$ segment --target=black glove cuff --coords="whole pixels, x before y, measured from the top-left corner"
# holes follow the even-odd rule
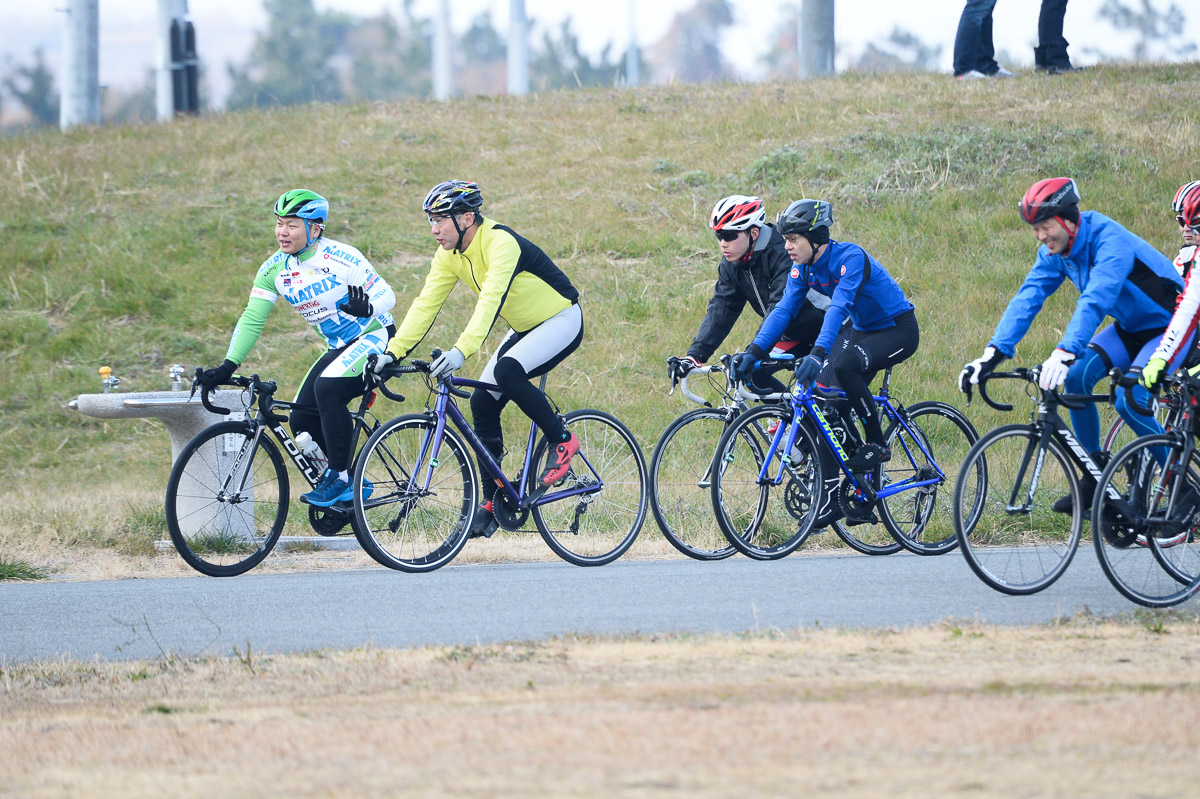
[[[745,352],[753,356],[757,360],[762,360],[765,358],[765,354],[761,348],[752,342],[745,348]]]
[[[828,355],[824,347],[813,347],[810,353],[810,356],[823,363],[827,356]]]

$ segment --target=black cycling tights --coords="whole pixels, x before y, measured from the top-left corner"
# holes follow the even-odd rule
[[[877,372],[905,360],[917,351],[919,340],[919,331],[915,315],[911,310],[893,319],[896,324],[882,330],[867,332],[853,330],[844,338],[839,338],[830,357],[831,364],[840,386],[846,393],[851,406],[863,423],[868,442],[884,445],[883,433],[869,385]]]

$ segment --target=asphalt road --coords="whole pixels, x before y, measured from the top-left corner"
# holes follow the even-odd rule
[[[793,556],[777,562],[756,562],[739,556],[713,564],[686,560],[628,561],[587,569],[556,563],[450,566],[428,575],[410,575],[383,569],[258,575],[252,572],[239,577],[0,584],[0,663],[63,658],[131,659],[231,653],[234,646],[269,652],[374,646],[462,645],[542,638],[571,633],[627,634],[632,633],[731,632],[805,627],[902,627],[958,619],[1013,625],[1042,623],[1084,611],[1107,615],[1136,609],[1105,580],[1089,547],[1082,549],[1059,582],[1039,595],[1012,597],[996,593],[979,582],[956,551],[943,556]]]

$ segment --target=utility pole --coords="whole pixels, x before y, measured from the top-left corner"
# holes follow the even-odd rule
[[[449,22],[449,0],[440,0],[434,14],[433,62],[432,67],[434,98],[439,101],[447,100],[453,93],[451,54],[451,34]]]
[[[156,115],[159,120],[169,120],[182,113],[195,114],[199,113],[198,78],[198,60],[196,48],[194,27],[188,16],[187,0],[157,0],[158,10],[158,63],[156,79]]]
[[[68,0],[64,33],[62,81],[60,100],[60,129],[64,131],[79,124],[99,124],[100,118],[98,63],[98,0]]]
[[[834,31],[834,0],[803,0],[799,25],[799,77],[803,79],[833,73],[835,44]]]
[[[508,93],[518,95],[527,94],[529,89],[527,21],[524,0],[510,0],[510,17],[507,47]]]
[[[626,60],[626,82],[629,87],[637,87],[639,82],[638,65],[639,58],[637,30],[636,9],[637,0],[628,0],[628,46]]]

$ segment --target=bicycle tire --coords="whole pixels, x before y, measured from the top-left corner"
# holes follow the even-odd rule
[[[711,474],[720,436],[726,427],[730,412],[713,408],[698,408],[680,415],[666,428],[657,441],[650,463],[650,506],[657,524],[664,537],[676,550],[689,557],[704,561],[722,560],[738,551],[728,542],[714,516],[708,496],[711,488]]]
[[[881,466],[883,486],[907,479],[925,479],[935,477],[939,466],[945,476],[942,482],[903,491],[880,501],[880,515],[885,526],[902,548],[919,555],[942,555],[958,546],[953,517],[953,490],[967,453],[979,437],[973,425],[957,408],[942,402],[928,401],[915,404],[901,411],[907,418],[908,429],[894,421],[885,436],[893,458]],[[975,482],[977,496],[986,478],[983,470],[986,461],[975,461],[975,472],[967,477]],[[978,501],[964,522],[967,529],[973,527],[979,511]],[[925,454],[926,449],[934,457],[932,463]]]
[[[1102,570],[1119,593],[1137,604],[1152,608],[1170,607],[1184,602],[1200,589],[1200,544],[1196,540],[1196,522],[1194,507],[1179,509],[1181,495],[1169,475],[1181,473],[1176,469],[1185,447],[1177,434],[1141,437],[1118,452],[1106,467],[1098,483],[1091,518],[1093,541]],[[1200,454],[1192,450],[1186,471],[1194,497],[1200,487]],[[1166,448],[1165,459],[1161,465],[1153,452],[1158,447]],[[1177,506],[1168,514],[1166,510],[1173,494]]]
[[[422,573],[439,569],[454,559],[466,544],[478,501],[477,468],[458,432],[446,426],[436,460],[430,457],[429,448],[437,422],[426,414],[407,414],[395,418],[377,428],[364,445],[357,459],[353,477],[354,501],[354,532],[363,548],[380,564],[403,572]]]
[[[760,485],[758,478],[773,438],[766,432],[771,421],[777,420],[782,427],[792,423],[793,411],[790,405],[774,404],[757,407],[739,416],[723,433],[718,445],[716,459],[720,467],[714,472],[711,492],[712,504],[718,523],[729,542],[746,556],[760,560],[773,560],[792,554],[809,536],[819,508],[813,498],[821,486],[821,466],[812,434],[805,423],[799,425],[790,467],[784,480],[777,486],[771,481]],[[787,508],[786,492],[791,483],[798,496],[794,510]],[[780,455],[776,452],[768,472],[773,475]]]
[[[261,427],[257,442],[252,439],[252,426],[245,422],[227,421],[205,428],[184,446],[171,471],[166,490],[166,518],[170,539],[187,565],[206,575],[220,577],[241,575],[260,563],[274,547],[285,525],[289,503],[289,483],[285,464],[276,444],[266,436],[266,429]]]
[[[637,538],[648,512],[649,494],[647,466],[637,441],[625,425],[609,413],[592,409],[580,409],[564,414],[566,428],[580,439],[580,447],[564,480],[546,492],[546,498],[560,492],[602,483],[601,491],[571,496],[534,506],[532,513],[537,529],[550,549],[567,562],[584,567],[605,565],[617,559],[629,549]],[[543,463],[551,446],[543,435],[532,463]]]
[[[1061,576],[1073,558],[1081,538],[1083,522],[1081,490],[1073,463],[1059,441],[1048,438],[1045,450],[1040,450],[1042,432],[1039,426],[1014,424],[997,428],[980,438],[967,454],[954,488],[954,523],[961,551],[973,572],[989,587],[1010,595],[1028,595],[1045,589]],[[1072,498],[1071,514],[1054,512],[1051,507],[1066,491]],[[980,484],[972,477],[980,470],[986,477],[982,484],[982,497],[975,493]],[[971,526],[963,508],[977,509],[975,525]],[[1034,460],[1043,451],[1040,469]],[[1026,482],[1036,476],[1036,487]],[[1010,501],[1014,496],[1021,504]]]

